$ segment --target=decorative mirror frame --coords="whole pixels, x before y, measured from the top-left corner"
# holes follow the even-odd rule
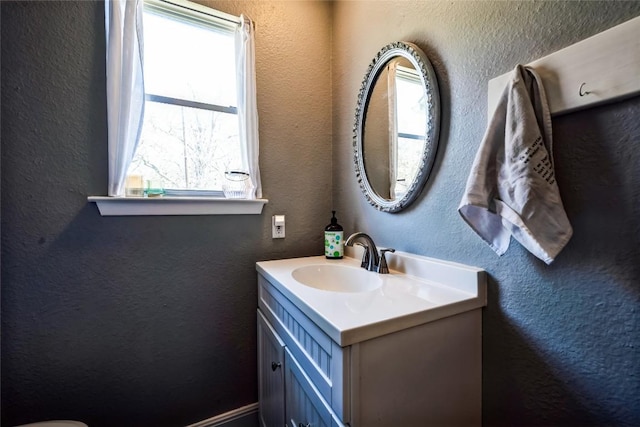
[[[384,47],[378,52],[369,66],[359,91],[355,115],[355,123],[353,129],[353,140],[355,171],[358,182],[368,202],[377,209],[384,212],[395,213],[407,207],[417,198],[429,177],[434,162],[438,144],[440,121],[440,102],[438,85],[435,73],[430,62],[423,51],[417,45],[407,42],[394,42]],[[396,200],[388,200],[378,195],[371,185],[366,173],[364,163],[363,140],[364,123],[367,108],[373,87],[380,72],[388,61],[397,56],[407,59],[420,74],[427,99],[427,132],[421,159],[417,172],[406,193],[400,198]]]

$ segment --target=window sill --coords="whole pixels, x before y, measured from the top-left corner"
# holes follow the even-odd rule
[[[231,199],[208,197],[160,197],[156,198],[89,196],[87,201],[96,203],[101,216],[137,216],[160,215],[228,215],[261,214],[263,207],[269,200],[263,199]]]

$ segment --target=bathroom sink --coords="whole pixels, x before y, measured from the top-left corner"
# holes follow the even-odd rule
[[[387,274],[381,274],[361,268],[361,252],[354,251],[355,257],[345,255],[343,259],[329,260],[322,256],[293,258],[258,262],[256,266],[259,276],[259,299],[263,305],[269,305],[274,297],[267,289],[273,287],[272,292],[280,295],[300,310],[342,347],[429,322],[473,310],[486,305],[486,272],[478,268],[397,251],[390,256],[392,270]],[[273,316],[285,308],[274,307]]]
[[[318,264],[304,266],[294,269],[291,274],[296,281],[306,286],[326,291],[353,293],[372,291],[380,287],[382,282],[376,273],[368,271],[362,268],[342,265],[336,265]]]

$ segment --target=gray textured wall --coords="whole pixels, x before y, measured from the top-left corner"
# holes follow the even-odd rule
[[[256,285],[254,264],[257,260],[323,253],[323,229],[331,216],[331,139],[330,6],[319,2],[210,1],[211,5],[233,14],[246,13],[258,23],[256,35],[263,195],[270,200],[260,216],[147,217],[101,217],[86,196],[107,194],[107,162],[104,39],[104,3],[91,1],[2,2],[2,118],[2,426],[51,418],[81,419],[92,426],[177,426],[199,421],[256,401]],[[270,239],[271,214],[287,214],[286,240]]]
[[[490,274],[489,304],[484,314],[484,417],[486,425],[640,425],[639,321],[640,161],[638,155],[640,100],[635,99],[554,119],[558,182],[576,235],[550,268],[542,264],[516,244],[500,259],[460,220],[455,210],[486,123],[486,84],[490,78],[640,14],[640,2],[335,2],[333,7],[317,2],[231,1],[208,3],[231,13],[246,12],[258,22],[257,62],[264,193],[270,200],[262,216],[142,218],[101,218],[85,196],[107,192],[103,4],[91,2],[2,2],[2,195],[2,425],[52,417],[82,419],[94,426],[176,426],[194,422],[255,401],[255,260],[322,253],[322,231],[331,208],[331,192],[345,231],[365,230],[383,246],[484,267]],[[369,62],[381,46],[396,39],[417,42],[431,57],[439,79],[444,110],[442,136],[433,176],[415,206],[400,214],[380,214],[364,202],[352,170],[351,133],[357,90]],[[273,213],[287,214],[287,239],[272,242],[268,225]],[[232,243],[226,252],[220,252],[218,242]]]
[[[490,275],[488,304],[483,317],[483,417],[485,425],[586,426],[640,426],[640,166],[640,97],[553,119],[556,172],[566,210],[574,228],[574,236],[552,266],[546,266],[515,243],[501,259],[460,219],[457,209],[471,165],[484,132],[487,118],[486,103],[488,80],[512,69],[515,65],[537,59],[636,16],[640,15],[640,2],[504,2],[384,1],[376,2],[338,2],[334,9],[333,67],[334,167],[334,204],[343,213],[345,232],[360,230],[370,233],[379,244],[418,254],[484,267]],[[417,202],[407,211],[397,214],[380,213],[367,204],[360,191],[352,167],[351,134],[357,91],[369,63],[381,46],[398,39],[417,43],[430,56],[440,83],[443,113],[441,138],[433,175]]]

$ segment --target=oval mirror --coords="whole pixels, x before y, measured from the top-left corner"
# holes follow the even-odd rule
[[[356,110],[353,140],[355,168],[358,181],[369,203],[379,210],[387,212],[399,212],[416,199],[428,179],[435,157],[439,135],[440,107],[437,80],[431,64],[422,50],[414,44],[406,42],[395,42],[382,48],[369,66],[359,92]]]

